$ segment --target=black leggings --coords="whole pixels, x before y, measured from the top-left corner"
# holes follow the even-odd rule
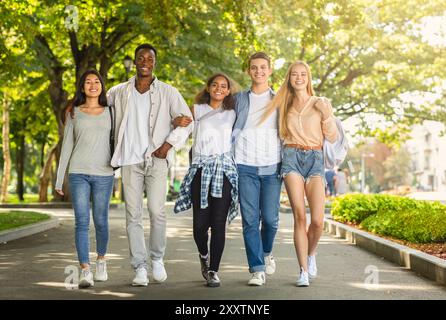
[[[193,231],[194,237],[199,253],[204,256],[208,254],[208,231],[211,227],[210,256],[210,271],[218,271],[225,243],[226,222],[231,202],[231,190],[232,186],[226,176],[224,176],[222,198],[215,198],[210,195],[210,189],[208,196],[208,207],[204,209],[200,209],[201,169],[198,169],[192,182],[192,193],[193,215]]]

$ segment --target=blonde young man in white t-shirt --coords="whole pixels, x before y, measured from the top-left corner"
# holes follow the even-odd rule
[[[263,285],[266,280],[265,274],[274,274],[276,266],[272,254],[273,244],[278,227],[279,216],[280,196],[282,181],[280,177],[281,151],[281,144],[278,134],[278,117],[277,113],[272,114],[269,118],[258,126],[261,117],[264,113],[266,107],[275,94],[268,83],[272,71],[270,58],[264,52],[258,52],[249,57],[248,72],[251,79],[251,88],[236,95],[236,107],[237,119],[233,129],[233,142],[235,155],[239,176],[239,195],[243,226],[243,233],[249,267],[251,275],[248,285],[257,286]]]

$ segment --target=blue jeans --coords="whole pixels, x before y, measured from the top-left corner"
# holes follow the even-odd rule
[[[114,181],[114,176],[101,176],[70,173],[69,176],[69,183],[72,199],[75,217],[75,241],[79,263],[84,264],[89,263],[89,235],[90,213],[90,198],[92,201],[93,217],[96,234],[96,247],[98,256],[103,256],[106,254],[109,234],[108,221],[108,216],[109,204]]]
[[[334,181],[333,180],[331,181],[327,181],[327,186],[330,196],[336,196]]]
[[[273,244],[278,227],[280,200],[280,195],[282,180],[280,176],[280,165],[278,165],[275,173],[262,174],[262,167],[249,166],[238,164],[239,182],[239,195],[243,228],[243,234],[249,267],[251,273],[265,270],[264,256],[268,255],[272,252]]]

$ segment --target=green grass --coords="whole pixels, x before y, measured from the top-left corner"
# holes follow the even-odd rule
[[[34,203],[38,203],[39,194],[24,194],[24,201],[20,201],[18,198],[17,194],[8,194],[7,202],[5,203],[12,204],[19,204]],[[49,193],[48,198],[48,200],[51,201],[52,197]]]
[[[2,231],[15,228],[26,225],[31,224],[50,219],[50,216],[46,214],[34,212],[26,211],[7,211],[3,212],[0,212],[0,231]]]

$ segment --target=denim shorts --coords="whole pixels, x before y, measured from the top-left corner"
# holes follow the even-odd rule
[[[310,177],[318,176],[322,177],[323,181],[325,181],[325,175],[323,154],[323,150],[306,150],[287,147],[284,147],[283,151],[283,155],[281,172],[281,176],[284,177],[291,173],[295,173],[299,175],[303,178],[304,182],[308,182]]]

